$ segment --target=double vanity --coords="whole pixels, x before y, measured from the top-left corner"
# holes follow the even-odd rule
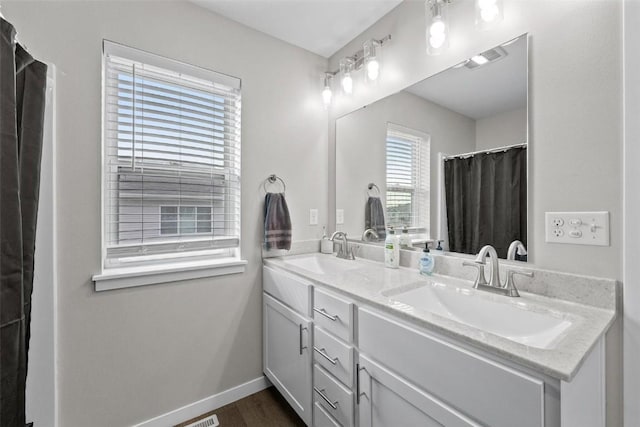
[[[519,299],[473,289],[473,271],[462,267],[467,258],[450,255],[436,256],[436,274],[429,277],[420,276],[415,268],[388,269],[380,262],[362,259],[344,260],[331,255],[309,254],[265,259],[263,268],[264,372],[308,426],[395,426],[586,427],[605,426],[605,334],[616,317],[617,282],[553,272],[527,267],[534,277],[516,277]]]

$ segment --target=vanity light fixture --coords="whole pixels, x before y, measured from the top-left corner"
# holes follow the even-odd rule
[[[355,61],[351,57],[347,57],[340,60],[340,64],[341,84],[343,92],[347,95],[351,95],[353,92],[353,79],[351,75],[354,68]]]
[[[427,53],[430,55],[438,55],[449,46],[449,23],[447,18],[448,6],[451,0],[425,0],[425,13],[427,22],[426,35]]]
[[[331,83],[334,76],[340,74],[340,85],[344,94],[349,95],[353,93],[354,83],[354,73],[364,68],[364,79],[369,83],[373,83],[377,81],[381,72],[381,47],[392,39],[390,34],[380,39],[372,39],[368,40],[363,44],[363,48],[351,55],[340,60],[340,66],[338,70],[325,72],[324,81],[324,87],[322,93],[323,100],[326,107],[330,105],[332,96]]]
[[[324,82],[324,88],[322,92],[322,97],[325,108],[329,107],[331,103],[332,97],[331,80],[332,82],[333,74],[331,73],[325,73]]]
[[[475,0],[475,4],[476,26],[481,29],[488,29],[503,20],[503,0]]]

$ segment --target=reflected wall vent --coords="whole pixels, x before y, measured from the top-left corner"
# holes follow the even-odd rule
[[[497,47],[486,51],[467,60],[464,66],[470,69],[475,69],[480,67],[500,60],[507,56],[508,54],[505,49],[501,47]]]

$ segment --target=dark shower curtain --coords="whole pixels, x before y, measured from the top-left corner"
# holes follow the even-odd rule
[[[445,161],[445,190],[449,244],[450,251],[475,255],[484,245],[489,244],[495,247],[499,257],[506,258],[509,245],[513,240],[521,240],[526,246],[527,228],[527,194],[526,147],[517,147],[504,151],[488,153],[481,153],[465,158],[453,158]]]
[[[33,282],[35,239],[43,133],[47,67],[42,63],[33,59],[23,48],[14,42],[15,30],[11,24],[0,17],[0,227],[0,427],[25,427],[25,392],[30,331],[31,299]]]

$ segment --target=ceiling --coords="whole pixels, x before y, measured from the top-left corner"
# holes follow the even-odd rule
[[[407,91],[454,111],[476,120],[527,106],[527,40],[524,36],[513,43],[502,47],[507,51],[508,55],[502,59],[474,69],[469,69],[465,67],[451,68],[424,80],[406,89]]]
[[[191,0],[192,2],[232,20],[327,58],[331,56],[399,4],[403,0]]]

